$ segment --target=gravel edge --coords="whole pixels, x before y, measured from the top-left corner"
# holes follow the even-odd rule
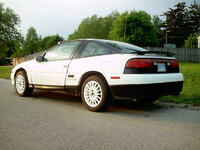
[[[195,106],[191,104],[177,103],[168,102],[164,102],[156,101],[155,104],[162,105],[169,107],[183,108],[191,110],[200,111],[200,106]]]

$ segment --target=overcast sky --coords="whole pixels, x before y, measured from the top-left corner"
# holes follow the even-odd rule
[[[183,0],[0,0],[0,2],[4,3],[5,7],[9,7],[13,9],[20,17],[22,22],[20,28],[21,31],[25,36],[28,28],[32,26],[36,28],[38,34],[44,37],[50,35],[54,35],[58,33],[60,35],[66,39],[68,35],[72,33],[77,28],[83,18],[90,17],[95,14],[99,16],[105,16],[109,14],[115,9],[121,13],[127,10],[143,10],[152,15],[160,15],[164,12],[168,11],[169,7],[173,8],[173,6],[179,2],[183,2]],[[185,0],[186,5],[190,5],[194,0]]]

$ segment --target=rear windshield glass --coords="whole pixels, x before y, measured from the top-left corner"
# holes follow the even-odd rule
[[[126,53],[130,53],[136,51],[147,51],[147,50],[137,46],[130,44],[121,42],[113,41],[104,41],[104,43],[105,43],[109,46],[116,49],[121,52]]]

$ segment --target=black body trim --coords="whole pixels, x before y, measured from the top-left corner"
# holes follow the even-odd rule
[[[178,73],[179,71],[179,67],[177,68],[172,68],[171,66],[165,65],[166,67],[166,71],[164,72],[158,72],[157,69],[158,66],[157,65],[153,65],[152,68],[125,68],[123,74],[158,74],[173,73]],[[166,62],[165,64],[167,64]]]
[[[76,96],[80,96],[80,95],[79,91],[78,86],[65,86],[65,92],[68,94]]]
[[[134,51],[130,53],[136,53],[138,55],[153,54],[159,54],[169,57],[175,56],[175,54],[170,52],[154,51]]]
[[[180,82],[158,83],[160,84],[148,84],[130,85],[118,85],[110,86],[110,90],[113,97],[113,98],[117,99],[130,98],[142,98],[155,97],[159,97],[169,95],[179,95],[181,91],[183,86],[183,82],[181,81]]]
[[[64,86],[59,86],[45,85],[33,85],[35,89],[39,89],[50,90],[64,90]]]
[[[71,95],[80,96],[80,95],[79,91],[78,86],[59,86],[45,85],[34,85],[30,84],[29,87],[32,88],[38,89],[41,90],[47,90],[58,91],[62,91],[66,92],[66,93]]]

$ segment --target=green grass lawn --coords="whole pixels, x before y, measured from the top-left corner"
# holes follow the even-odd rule
[[[13,66],[0,66],[0,78],[9,79],[10,79],[11,69],[12,71]]]
[[[161,98],[160,101],[171,102],[180,103],[184,103],[196,105],[200,105],[200,63],[180,63],[180,70],[183,74],[184,76],[184,85],[183,90],[180,95],[181,96],[166,96]],[[0,78],[9,79],[10,79],[10,74],[13,67],[14,66],[0,66]]]
[[[161,98],[160,101],[174,102],[179,103],[186,103],[196,105],[200,105],[200,63],[180,63],[180,71],[183,73],[184,77],[184,84],[183,89],[180,95],[181,96],[174,97],[176,96],[166,96]]]

